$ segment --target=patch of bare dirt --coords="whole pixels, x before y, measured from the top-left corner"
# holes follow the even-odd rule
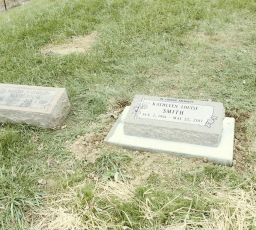
[[[43,48],[42,47],[41,53],[45,55],[54,54],[66,55],[72,53],[84,53],[88,51],[91,47],[94,42],[95,42],[99,35],[97,31],[93,31],[91,34],[83,36],[75,37],[68,41],[67,42],[67,43],[59,45],[54,45],[54,42],[52,39],[51,41],[53,44],[51,44]]]
[[[250,144],[252,153],[256,154],[256,138],[253,139],[253,141],[252,139]],[[250,116],[250,120],[253,126],[256,122],[256,113],[252,113],[251,118]]]
[[[97,118],[99,118],[98,122],[94,122],[90,124],[90,128],[89,132],[83,135],[78,135],[74,143],[71,143],[67,142],[68,146],[67,145],[68,148],[73,154],[76,159],[81,161],[85,160],[88,162],[94,162],[102,153],[103,148],[104,150],[104,146],[103,142],[105,138],[120,114],[122,110],[117,110],[112,113],[110,112],[105,113],[107,114],[102,114]],[[100,129],[101,131],[100,133],[96,133],[92,130],[97,130],[95,129]]]
[[[241,111],[231,111],[227,113],[226,112],[226,116],[235,118],[235,134],[234,153],[234,157],[233,164],[236,169],[244,171],[251,167],[249,161],[248,151],[249,147],[249,141],[246,134],[247,130],[246,122],[250,119],[251,114]]]
[[[97,156],[101,153],[102,143],[107,133],[103,132],[105,133],[96,134],[92,133],[85,134],[84,136],[78,136],[75,142],[76,143],[71,144],[69,149],[74,155],[77,160],[85,160],[85,159],[93,162]]]

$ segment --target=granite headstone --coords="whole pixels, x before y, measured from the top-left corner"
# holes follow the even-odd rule
[[[178,142],[208,146],[218,146],[221,140],[223,128],[223,120],[225,117],[225,110],[222,103],[205,101],[188,100],[160,97],[156,97],[140,95],[136,95],[132,103],[124,122],[124,134],[129,135]]]
[[[36,86],[18,85],[4,84],[0,84],[0,122],[21,123],[29,124],[45,128],[51,128],[60,125],[64,120],[67,116],[70,110],[70,103],[65,89],[63,88],[44,87]]]

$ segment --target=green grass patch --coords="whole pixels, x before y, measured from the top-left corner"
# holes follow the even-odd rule
[[[95,173],[99,179],[104,180],[114,180],[119,181],[117,180],[126,181],[128,176],[128,179],[130,176],[125,173],[125,168],[127,164],[131,161],[131,158],[124,154],[116,154],[112,152],[111,153],[107,153],[103,155],[98,158],[97,159],[93,165],[93,170],[95,170]]]

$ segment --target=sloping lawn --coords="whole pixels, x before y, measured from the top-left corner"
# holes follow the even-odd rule
[[[256,4],[254,0],[182,0],[43,0],[35,0],[23,6],[14,8],[6,12],[0,13],[0,83],[34,85],[66,88],[72,107],[72,111],[60,129],[43,129],[26,125],[0,124],[0,229],[182,229],[256,229],[255,188],[256,164],[256,114]],[[234,161],[233,167],[220,166],[194,159],[183,159],[164,154],[153,154],[128,150],[103,144],[104,138],[125,106],[130,105],[135,94],[143,94],[147,95],[222,102],[226,109],[226,115],[236,118]],[[97,32],[98,35],[90,49],[83,53],[73,53],[66,55],[42,54],[40,50],[50,44],[59,45],[78,37]]]

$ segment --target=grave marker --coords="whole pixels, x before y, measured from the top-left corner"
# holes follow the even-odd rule
[[[234,129],[235,118],[225,117],[225,110],[222,103],[179,99],[136,95],[131,106],[127,106],[107,136],[104,141],[108,143],[135,150],[155,152],[164,152],[183,157],[190,157],[205,158],[209,161],[225,165],[232,165],[233,155]]]
[[[218,146],[221,139],[223,128],[223,120],[225,116],[225,110],[222,103],[201,101],[176,99],[136,95],[133,101],[130,109],[124,122],[124,134],[129,135],[172,141],[211,146]]]
[[[45,128],[52,128],[61,124],[68,114],[70,110],[70,105],[66,91],[64,88],[41,87],[37,86],[18,85],[4,84],[0,84],[0,122],[21,123],[29,124]]]

